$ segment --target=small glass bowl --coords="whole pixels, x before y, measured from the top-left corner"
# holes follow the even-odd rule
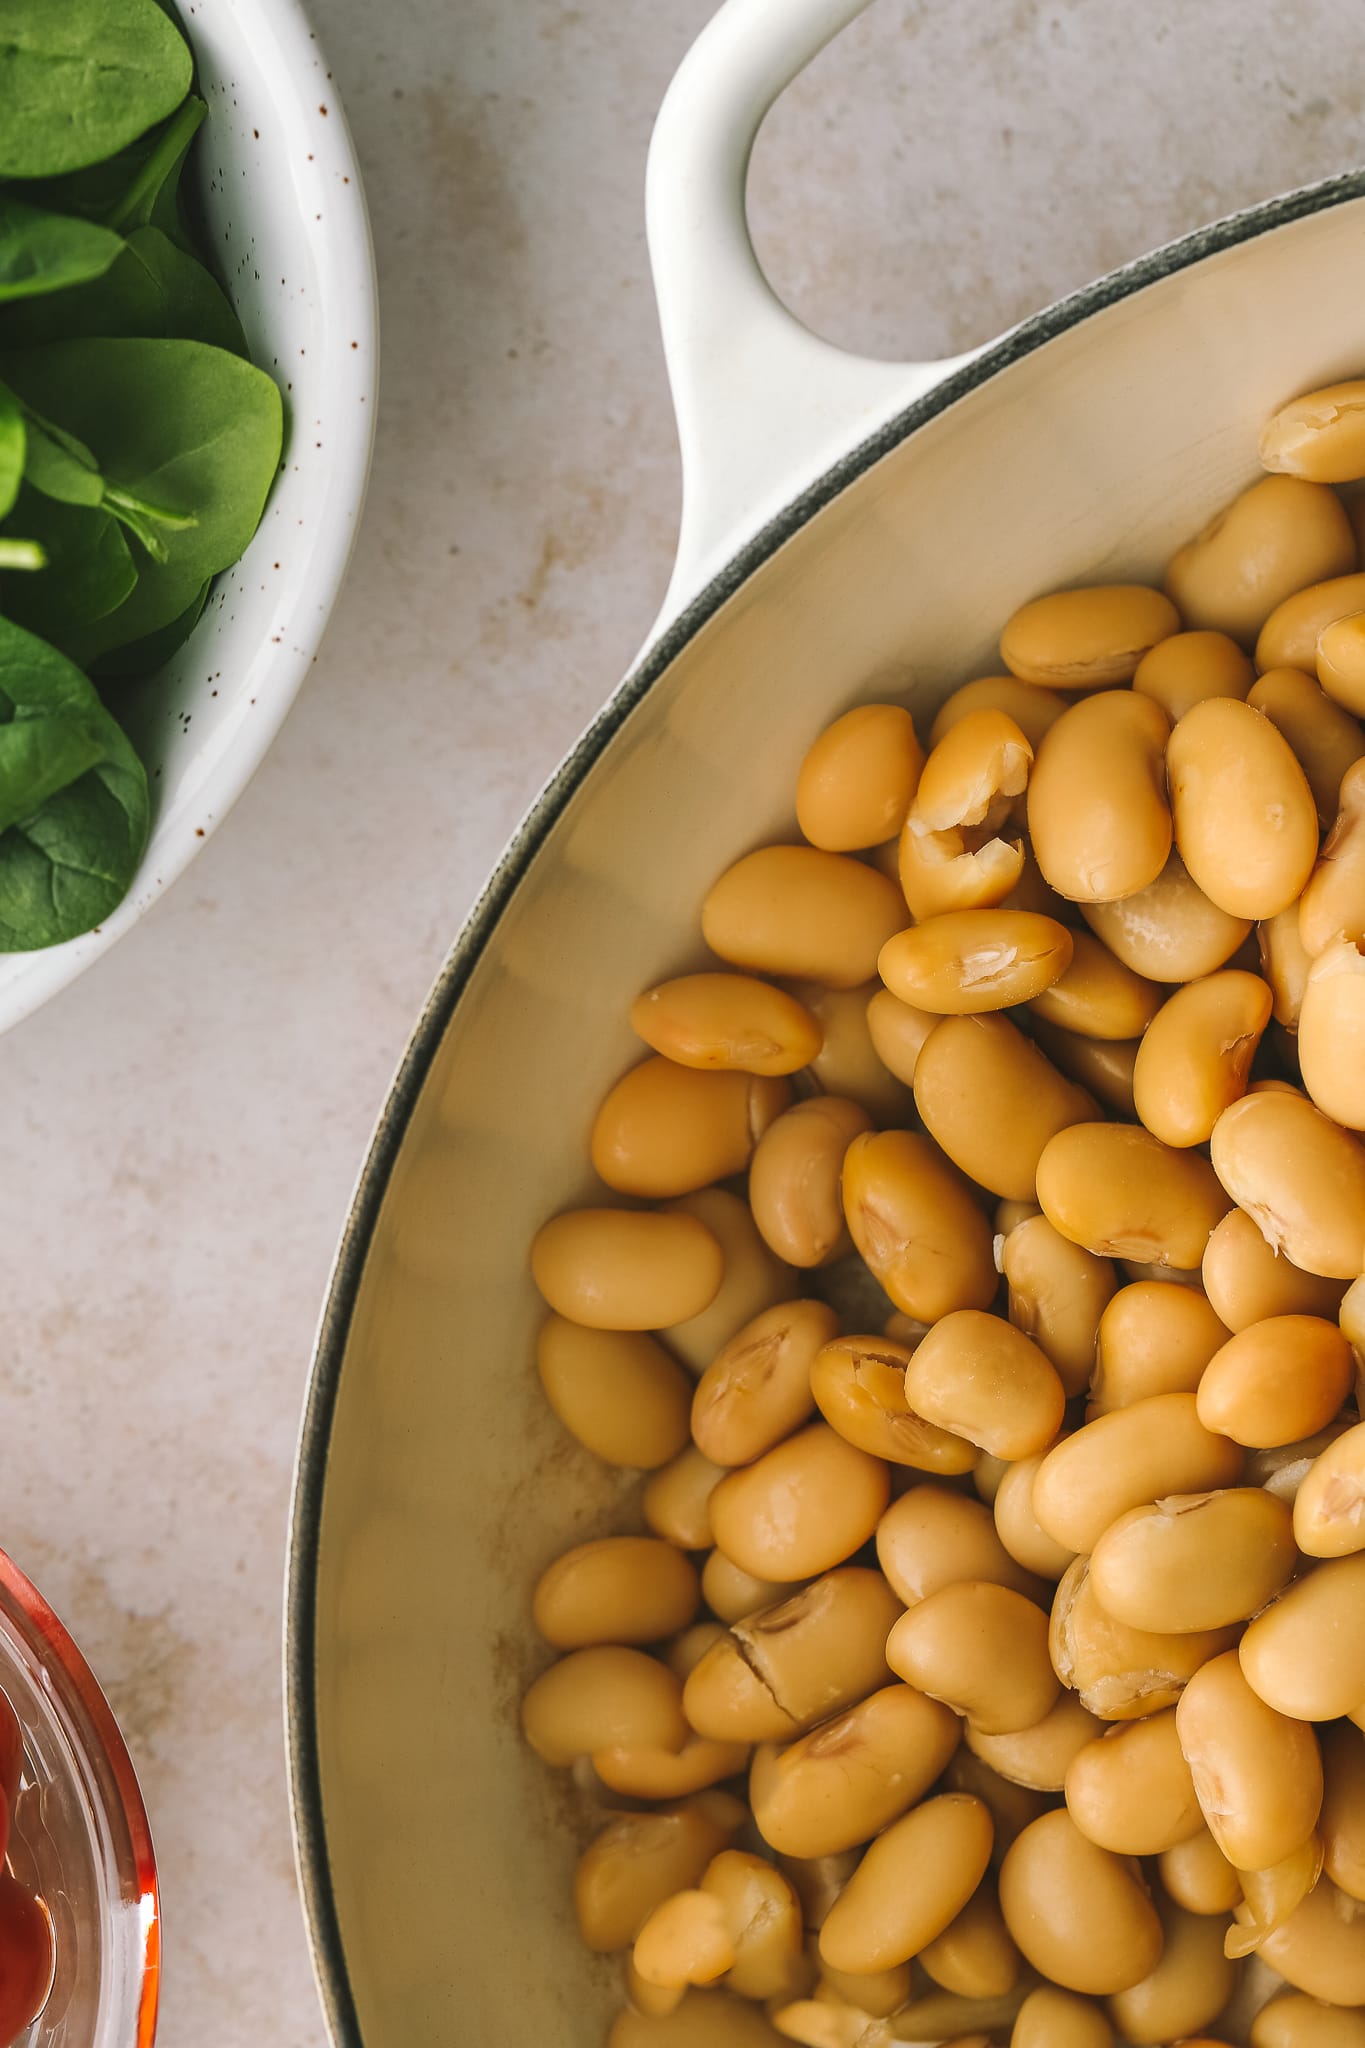
[[[24,1737],[23,1775],[11,1827],[8,1860],[17,1880],[42,1899],[51,1917],[55,1955],[53,1983],[40,2015],[19,2039],[18,2048],[151,2048],[156,2028],[160,1948],[160,1924],[155,1866],[146,1813],[128,1752],[100,1687],[64,1626],[25,1575],[0,1550],[0,1682],[19,1719]]]

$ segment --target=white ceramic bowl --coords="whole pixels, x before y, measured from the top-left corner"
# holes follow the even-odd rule
[[[0,958],[0,1030],[8,1029],[65,986],[121,937],[183,870],[245,788],[285,717],[316,653],[350,554],[364,497],[374,427],[377,332],[376,283],[364,196],[348,130],[324,56],[297,0],[180,0],[209,113],[192,156],[212,245],[255,361],[279,380],[287,402],[285,458],[260,527],[241,562],[217,578],[196,631],[159,675],[120,692],[119,708],[148,767],[153,799],[153,834],[129,895],[102,927],[62,946]]]
[[[592,1825],[566,1774],[545,1770],[519,1736],[518,1698],[545,1658],[531,1627],[529,1589],[569,1543],[634,1521],[639,1477],[601,1466],[566,1436],[541,1397],[532,1358],[543,1309],[529,1280],[527,1244],[548,1213],[594,1197],[584,1141],[596,1103],[640,1049],[625,1020],[637,991],[701,961],[698,907],[714,876],[755,844],[792,838],[795,773],[813,735],[847,706],[893,692],[927,722],[948,689],[992,665],[999,628],[1017,604],[1058,583],[1158,577],[1174,548],[1257,473],[1257,428],[1279,403],[1365,363],[1365,172],[1291,195],[1194,235],[1052,307],[965,363],[859,364],[799,330],[763,285],[743,225],[747,151],[770,99],[861,0],[726,0],[671,88],[650,153],[649,234],[684,458],[684,518],[677,571],[666,607],[637,663],[530,814],[461,935],[416,1031],[382,1120],[341,1247],[320,1337],[295,1493],[287,1670],[296,1832],[319,1981],[338,2048],[422,2048],[486,2040],[507,2048],[595,2048],[621,1998],[619,1959],[586,1954],[570,1906],[575,1847]]]

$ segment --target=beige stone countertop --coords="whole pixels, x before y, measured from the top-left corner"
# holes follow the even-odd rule
[[[623,670],[663,594],[676,516],[675,452],[644,253],[641,176],[652,111],[710,0],[313,0],[367,174],[383,294],[382,404],[373,484],[359,550],[320,662],[256,784],[186,877],[112,957],[0,1045],[0,1438],[5,1458],[0,1540],[38,1580],[102,1674],[133,1749],[152,1815],[164,1887],[166,1958],[161,2048],[320,2048],[323,2038],[298,1907],[285,1792],[280,1693],[281,1583],[291,1464],[315,1318],[354,1176],[391,1073],[445,948],[525,804]],[[751,193],[760,250],[786,296],[831,336],[887,356],[955,351],[1172,234],[1360,157],[1365,48],[1332,1],[1152,0],[884,0],[789,93],[760,138]]]

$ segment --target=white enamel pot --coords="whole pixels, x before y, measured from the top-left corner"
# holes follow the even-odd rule
[[[531,1360],[540,1310],[527,1273],[527,1241],[546,1214],[590,1195],[584,1140],[596,1101],[639,1050],[624,1020],[636,991],[699,958],[698,904],[717,871],[754,844],[791,835],[794,770],[815,731],[849,704],[893,690],[927,715],[951,684],[994,667],[998,626],[1019,602],[1057,583],[1157,577],[1172,549],[1254,474],[1257,425],[1280,401],[1365,365],[1365,177],[1355,175],[1282,198],[1198,233],[1060,303],[968,360],[894,367],[849,359],[798,328],[765,286],[750,249],[742,207],[746,156],[765,108],[861,0],[728,0],[684,63],[659,118],[649,171],[649,234],[686,469],[683,532],[669,601],[636,664],[538,801],[457,941],[412,1040],[365,1167],[324,1313],[300,1452],[290,1564],[288,1690],[296,1837],[320,1985],[334,2039],[350,2048],[597,2043],[619,1998],[619,1962],[585,1956],[573,1929],[569,1878],[585,1818],[564,1775],[544,1771],[518,1739],[517,1698],[543,1658],[529,1625],[528,1588],[551,1555],[630,1516],[639,1483],[582,1455],[543,1405]]]

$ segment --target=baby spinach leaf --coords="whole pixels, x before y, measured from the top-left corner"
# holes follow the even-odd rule
[[[94,661],[93,673],[102,679],[121,680],[147,676],[160,669],[190,636],[202,615],[212,582],[206,580],[187,608],[167,625],[143,638],[112,650]]]
[[[122,193],[103,216],[105,225],[120,232],[156,224],[170,234],[179,223],[175,208],[177,189],[188,149],[208,110],[205,101],[190,94],[156,136],[152,146]],[[170,221],[164,217],[170,208]]]
[[[124,248],[120,236],[104,227],[24,204],[7,191],[0,189],[0,302],[25,300],[81,284],[106,272]]]
[[[138,560],[138,586],[115,612],[71,638],[68,648],[83,665],[115,647],[155,632],[183,613],[205,581],[238,558],[256,530],[280,458],[283,410],[277,386],[250,363],[196,341],[94,338],[0,356],[0,372],[26,406],[88,445],[107,483],[146,505],[196,520],[178,531],[162,525],[167,561]]]
[[[16,398],[6,387],[0,384],[0,519],[9,512],[17,496],[25,464],[27,436],[23,414]]]
[[[226,296],[209,271],[155,226],[135,227],[126,237],[116,261],[100,278],[55,296],[0,307],[0,348],[36,346],[49,341],[90,337],[187,339],[201,341],[245,357],[247,352],[243,332]]]
[[[29,444],[24,480],[43,496],[70,506],[104,507],[132,533],[156,562],[166,562],[167,550],[161,530],[182,531],[197,524],[197,516],[158,503],[103,477],[91,452],[83,443],[29,409],[24,409]]]
[[[184,36],[152,0],[19,0],[0,0],[0,177],[46,178],[94,164],[120,150],[179,106],[191,85],[192,61]]]
[[[0,952],[28,951],[68,940],[102,922],[125,896],[146,844],[151,813],[145,772],[130,743],[84,676],[57,651],[13,623],[0,618],[0,832]],[[31,737],[9,729],[32,723],[44,729]]]
[[[74,630],[106,616],[126,599],[136,584],[137,572],[128,543],[114,518],[105,510],[46,499],[26,486],[14,511],[13,524],[43,548],[47,564],[41,573],[24,577],[4,590],[3,612],[61,648]]]

